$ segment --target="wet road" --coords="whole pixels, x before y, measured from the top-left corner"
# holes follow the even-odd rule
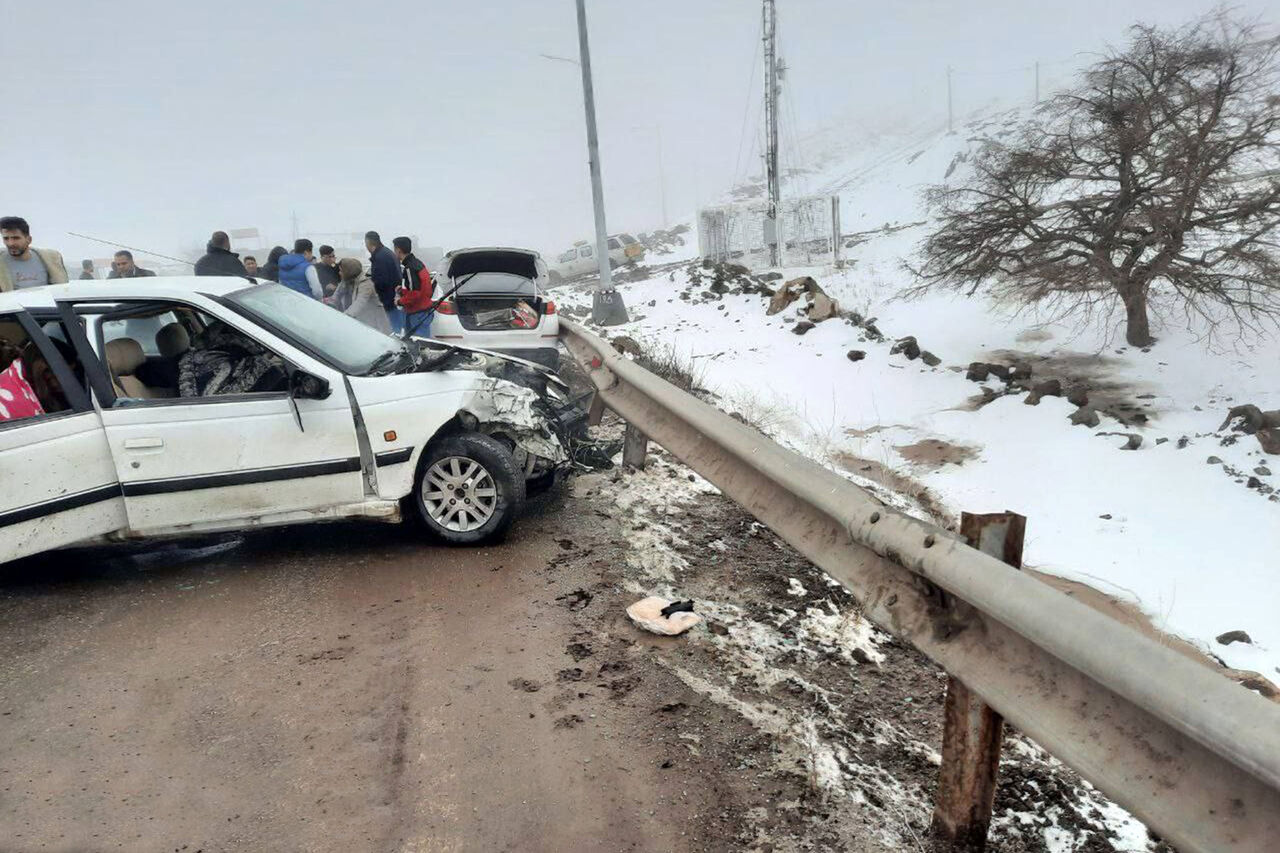
[[[688,811],[662,802],[661,786],[625,711],[581,727],[557,725],[549,694],[574,634],[544,574],[565,532],[577,527],[570,507],[533,507],[502,546],[470,550],[429,546],[403,527],[348,524],[268,531],[200,548],[167,547],[138,556],[102,551],[57,555],[0,568],[0,850],[29,850],[317,850],[369,851],[681,849]]]

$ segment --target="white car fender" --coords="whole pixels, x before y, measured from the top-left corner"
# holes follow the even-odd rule
[[[473,426],[482,432],[500,432],[511,437],[520,449],[558,464],[568,460],[568,453],[534,407],[539,397],[533,390],[474,371],[455,370],[349,378],[362,417],[377,467],[377,489],[379,497],[396,501],[412,492],[418,463],[426,446],[442,428],[462,412],[475,419]]]

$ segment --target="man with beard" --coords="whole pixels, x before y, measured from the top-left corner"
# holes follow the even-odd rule
[[[62,255],[53,249],[32,248],[29,224],[24,218],[13,216],[0,217],[0,233],[6,249],[4,260],[0,265],[0,292],[44,285],[69,282]]]

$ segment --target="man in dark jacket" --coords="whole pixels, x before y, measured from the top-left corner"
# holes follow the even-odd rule
[[[381,241],[380,236],[376,231],[368,231],[365,238],[366,247],[370,254],[370,275],[381,303],[388,316],[393,333],[398,333],[404,329],[403,312],[395,305],[396,290],[400,282],[400,268],[395,256]]]
[[[237,254],[230,251],[230,238],[226,232],[216,231],[212,235],[207,245],[207,252],[195,265],[195,276],[247,276],[246,271]]]
[[[319,262],[315,267],[324,296],[328,297],[335,291],[341,279],[335,249],[328,245],[321,245],[319,249]]]
[[[402,236],[393,239],[394,253],[402,268],[402,279],[398,294],[405,327],[411,334],[429,338],[432,315],[430,311],[434,304],[434,284],[430,273],[425,264],[412,253],[412,242],[410,238]]]
[[[93,261],[89,259],[82,260],[82,271],[79,276],[79,280],[94,280],[97,278],[94,266]]]
[[[115,252],[112,263],[112,272],[108,275],[108,279],[130,278],[137,277],[152,277],[156,275],[154,271],[149,270],[136,266],[131,252],[126,249]]]

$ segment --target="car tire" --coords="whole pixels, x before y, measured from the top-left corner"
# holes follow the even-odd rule
[[[472,545],[500,540],[523,509],[526,494],[524,475],[517,468],[510,452],[501,442],[484,434],[468,432],[448,436],[429,445],[420,462],[414,488],[413,503],[419,519],[433,537],[452,545]]]
[[[548,273],[548,282],[549,286],[558,286],[563,283],[564,280],[562,275],[554,270]]]

